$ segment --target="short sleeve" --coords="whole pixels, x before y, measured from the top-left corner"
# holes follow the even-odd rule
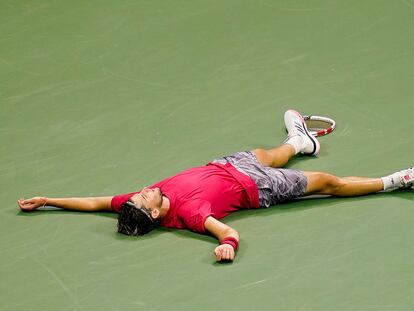
[[[123,194],[117,195],[112,198],[111,202],[111,206],[112,210],[118,213],[120,213],[121,209],[123,204],[135,194],[139,193],[141,192],[131,192],[133,193]]]
[[[199,233],[205,233],[205,229],[204,224],[207,218],[213,214],[211,210],[211,205],[208,201],[202,200],[193,200],[187,202],[180,206],[178,214],[182,221],[185,225],[187,229]]]

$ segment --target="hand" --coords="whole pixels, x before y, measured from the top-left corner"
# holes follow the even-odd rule
[[[235,256],[235,252],[232,246],[228,244],[224,244],[217,246],[214,251],[216,258],[217,261],[225,261],[225,260],[229,261],[233,261],[233,260]]]
[[[39,207],[46,205],[47,201],[47,198],[43,197],[33,197],[33,198],[25,200],[26,199],[19,199],[17,202],[21,210],[25,212],[30,212],[38,208]]]

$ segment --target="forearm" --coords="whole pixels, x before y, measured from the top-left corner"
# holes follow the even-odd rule
[[[112,197],[93,197],[79,198],[75,197],[71,198],[57,198],[39,197],[35,197],[30,199],[25,200],[25,199],[18,200],[18,204],[22,211],[29,212],[43,206],[51,206],[61,208],[67,210],[87,212],[106,211],[112,211],[111,207],[111,203]]]
[[[233,260],[235,256],[235,251],[237,250],[240,238],[239,234],[236,230],[225,224],[210,216],[206,219],[205,224],[206,230],[218,239],[220,245],[215,248],[215,253],[217,261],[228,260]]]
[[[67,210],[78,211],[90,212],[97,211],[99,210],[97,205],[96,202],[96,198],[79,198],[75,197],[73,198],[46,198],[45,202],[47,206],[52,206],[60,208]]]

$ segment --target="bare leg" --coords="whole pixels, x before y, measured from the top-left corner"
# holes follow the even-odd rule
[[[293,146],[289,144],[285,144],[268,150],[262,149],[256,149],[252,150],[261,165],[270,167],[279,168],[284,167],[287,163],[295,154],[295,150]]]
[[[307,177],[308,183],[305,195],[314,194],[318,194],[338,196],[358,196],[378,192],[383,190],[383,183],[381,178],[350,177],[340,178],[326,173],[318,172],[304,172],[305,176]]]

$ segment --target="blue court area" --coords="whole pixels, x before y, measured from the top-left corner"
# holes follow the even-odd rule
[[[267,209],[235,213],[223,220],[241,234],[240,249],[233,264],[216,264],[214,258],[215,239],[186,231],[159,229],[142,238],[132,238],[116,234],[116,215],[103,213],[90,214],[51,210],[25,214],[18,210],[16,199],[38,195],[55,197],[112,195],[134,191],[190,167],[205,164],[214,158],[238,151],[278,145],[286,138],[282,115],[286,109],[294,108],[304,113],[327,115],[337,120],[337,130],[322,139],[320,157],[297,158],[288,165],[295,169],[325,171],[341,176],[382,176],[413,165],[414,1],[330,1],[326,0],[306,1],[73,1],[45,0],[33,2],[4,0],[0,8],[0,310],[318,310],[408,310],[414,309],[413,221],[414,217],[414,193],[407,191],[367,196],[362,198],[301,200]]]

